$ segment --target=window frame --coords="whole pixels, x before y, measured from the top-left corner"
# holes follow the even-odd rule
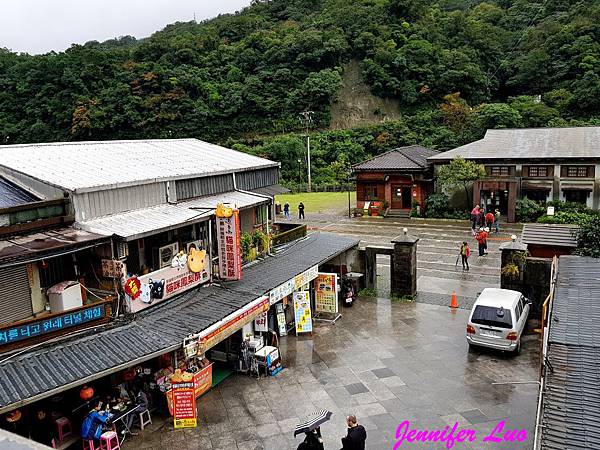
[[[504,177],[508,177],[509,176],[511,171],[509,166],[499,165],[497,166],[489,166],[490,168],[490,176]],[[495,173],[496,170],[499,173]]]
[[[364,184],[364,201],[379,201],[378,190],[378,185],[374,183],[367,183],[369,184]],[[374,196],[369,194],[374,193]]]

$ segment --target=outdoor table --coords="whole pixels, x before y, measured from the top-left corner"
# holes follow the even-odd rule
[[[131,434],[131,431],[128,426],[125,419],[131,414],[137,411],[141,411],[141,405],[131,405],[124,411],[112,409],[109,416],[110,421],[114,427],[117,434],[119,434],[116,426],[117,422],[121,422],[125,431],[120,440],[120,445],[122,445],[128,433]]]

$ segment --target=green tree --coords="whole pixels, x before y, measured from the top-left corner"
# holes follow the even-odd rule
[[[590,256],[596,258],[600,258],[600,216],[594,215],[579,223],[579,228],[576,233],[576,235],[578,246],[576,253],[583,256]]]
[[[485,176],[486,174],[484,166],[457,156],[448,164],[440,167],[437,174],[439,183],[441,187],[455,190],[459,188],[463,188],[465,192],[467,204],[467,209],[470,209],[472,202],[469,188],[473,182]]]

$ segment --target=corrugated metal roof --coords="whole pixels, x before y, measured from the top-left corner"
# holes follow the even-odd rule
[[[273,196],[281,194],[289,193],[290,189],[287,188],[278,184],[273,185],[254,189],[252,191],[252,192],[263,195]]]
[[[7,208],[32,202],[40,201],[39,199],[28,192],[22,189],[0,176],[0,208]]]
[[[204,197],[175,204],[167,204],[115,214],[87,221],[79,222],[75,226],[85,230],[107,236],[115,234],[129,240],[138,239],[147,235],[169,230],[180,226],[186,223],[192,223],[208,219],[213,213],[218,203],[228,203],[236,205],[241,209],[270,201],[263,197],[237,191],[231,191],[216,195]]]
[[[479,140],[429,158],[432,162],[450,160],[458,156],[471,160],[506,159],[546,159],[565,158],[572,159],[591,158],[600,159],[600,127],[572,127],[568,128],[541,128],[519,129],[489,129],[483,139]]]
[[[82,230],[78,230],[71,227],[53,229],[27,235],[13,237],[8,239],[0,240],[0,266],[17,263],[21,264],[58,254],[71,250],[76,250],[94,244],[111,241],[108,237],[92,233]]]
[[[213,174],[246,170],[261,167],[279,166],[275,162],[195,139],[172,139],[170,140],[144,140],[31,144],[3,146],[0,153],[0,165],[25,174],[55,186],[72,191],[79,190],[96,190],[163,180],[189,178]]]
[[[225,288],[214,285],[197,289],[143,311],[137,315],[133,321],[100,326],[88,334],[45,345],[4,360],[0,356],[0,411],[9,410],[31,401],[52,395],[69,387],[76,387],[102,375],[107,375],[154,356],[180,347],[184,338],[191,333],[200,332],[291,278],[317,264],[323,263],[341,252],[358,245],[358,240],[328,233],[314,233],[299,241],[289,245],[275,255],[244,269],[243,281],[226,283]]]
[[[412,145],[395,149],[374,157],[366,161],[357,164],[353,166],[354,171],[368,170],[366,171],[379,170],[422,170],[428,168],[427,158],[438,154],[438,151],[416,145]]]
[[[600,260],[587,257],[561,256],[559,260],[558,277],[550,322],[546,377],[541,416],[541,448],[547,450],[586,449],[600,449],[600,356]]]
[[[566,247],[573,248],[577,247],[577,241],[575,237],[575,234],[579,227],[574,225],[550,224],[524,224],[522,232],[521,241],[526,244],[543,245],[557,247]]]

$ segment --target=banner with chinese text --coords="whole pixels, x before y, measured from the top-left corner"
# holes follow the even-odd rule
[[[314,282],[315,286],[315,313],[326,313],[337,314],[338,310],[337,287],[337,274],[327,273],[319,273]]]
[[[197,425],[197,420],[196,399],[194,382],[181,382],[172,384],[173,414],[175,429],[184,428],[195,428]]]
[[[238,280],[242,278],[242,260],[240,240],[240,229],[239,210],[235,209],[230,217],[216,217],[219,260],[219,271],[221,279],[230,280]]]
[[[302,291],[298,292],[295,292],[293,298],[295,316],[296,330],[296,334],[312,332],[312,320],[310,300],[310,295],[308,291]]]

